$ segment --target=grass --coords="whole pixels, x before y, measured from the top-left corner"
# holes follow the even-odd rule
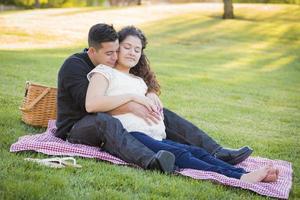
[[[162,99],[165,105],[196,124],[225,146],[234,147],[249,145],[255,150],[253,155],[292,162],[294,172],[292,189],[290,199],[300,199],[300,169],[299,147],[300,141],[300,36],[300,12],[298,6],[280,6],[278,10],[262,10],[262,5],[258,5],[257,9],[249,10],[237,9],[236,13],[237,19],[224,21],[214,13],[192,13],[149,24],[144,24],[142,28],[149,38],[149,45],[147,52],[162,87]],[[55,87],[57,72],[64,59],[69,55],[82,49],[84,44],[70,49],[64,48],[9,51],[0,49],[0,105],[0,150],[1,154],[0,170],[0,199],[267,199],[250,191],[227,187],[207,181],[198,181],[183,177],[163,175],[156,172],[144,171],[126,167],[113,165],[91,159],[78,158],[79,164],[83,165],[83,169],[71,169],[55,170],[22,161],[26,157],[46,157],[45,155],[29,152],[9,153],[9,147],[19,137],[28,133],[35,133],[44,131],[21,123],[18,108],[22,100],[25,80],[31,80]]]

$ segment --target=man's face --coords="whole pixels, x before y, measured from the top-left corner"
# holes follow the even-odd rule
[[[114,67],[115,64],[117,60],[117,53],[119,46],[119,41],[117,40],[113,42],[105,42],[101,43],[101,46],[98,50],[94,49],[96,48],[90,47],[91,52],[90,57],[94,65],[96,66],[100,64],[103,64],[109,66]]]

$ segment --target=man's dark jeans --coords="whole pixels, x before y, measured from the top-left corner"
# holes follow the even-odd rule
[[[164,109],[164,123],[166,127],[166,129],[167,139],[168,139],[184,144],[192,145],[200,147],[204,149],[211,154],[214,154],[221,146],[214,140],[210,137],[203,131],[194,125],[190,122],[181,117],[175,113],[167,109]]]
[[[123,127],[119,120],[105,113],[98,113],[85,116],[73,126],[68,136],[67,140],[72,143],[77,143],[100,147],[111,154],[116,156],[127,162],[134,163],[144,168],[146,168],[152,159],[155,153],[129,134]],[[186,120],[182,118],[168,109],[164,109],[164,120],[166,127],[167,138],[180,143],[190,144],[204,148],[207,151],[212,154],[221,146],[217,143],[204,132]]]

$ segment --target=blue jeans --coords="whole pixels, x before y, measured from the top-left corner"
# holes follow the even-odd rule
[[[167,139],[160,141],[156,140],[150,137],[143,133],[137,132],[130,132],[130,134],[150,149],[156,153],[161,150],[165,150],[170,152],[175,155],[175,165],[181,168],[188,168],[216,172],[232,178],[240,179],[243,174],[248,173],[242,168],[237,168],[227,163],[212,156],[208,152],[201,148],[194,146],[182,144]]]
[[[63,133],[67,133],[67,140],[72,143],[76,143],[100,147],[111,154],[116,156],[127,162],[136,164],[143,168],[146,168],[153,158],[154,152],[129,134],[124,128],[119,120],[106,113],[99,113],[95,114],[89,114],[82,116],[80,120],[77,120],[70,130],[70,128],[63,126],[64,120],[59,118],[57,120],[58,129],[55,136],[65,139]],[[204,132],[190,122],[181,117],[175,113],[165,108],[164,109],[164,121],[166,128],[167,139],[180,143],[202,147],[211,154],[213,154],[222,147]]]

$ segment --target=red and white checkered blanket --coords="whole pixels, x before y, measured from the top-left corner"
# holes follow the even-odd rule
[[[249,171],[262,167],[269,163],[271,163],[278,168],[280,172],[278,181],[271,183],[265,183],[261,182],[255,184],[243,182],[237,179],[227,177],[218,173],[189,169],[183,169],[177,172],[179,174],[190,177],[194,179],[207,180],[215,181],[222,184],[250,190],[262,195],[278,198],[287,199],[292,185],[292,167],[290,162],[279,160],[274,160],[258,157],[251,157],[238,165],[238,167],[242,167]],[[10,150],[12,152],[27,151],[34,151],[49,155],[73,156],[77,156],[101,159],[115,164],[126,165],[133,165],[127,163],[122,160],[103,151],[99,148],[78,144],[72,144],[53,136],[56,129],[55,125],[55,121],[49,121],[48,129],[44,133],[32,135],[27,135],[19,138],[17,142],[11,145]]]

